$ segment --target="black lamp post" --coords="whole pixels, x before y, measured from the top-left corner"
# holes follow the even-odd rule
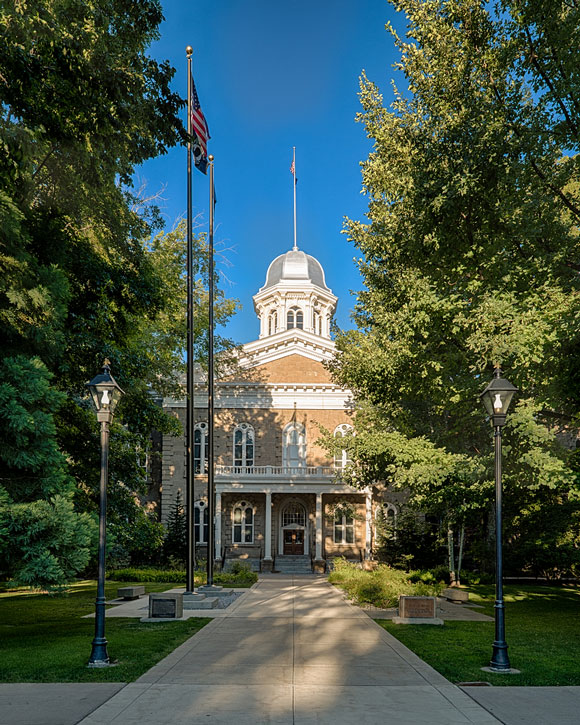
[[[107,641],[105,637],[105,558],[107,481],[108,477],[109,425],[112,420],[114,412],[123,392],[110,373],[109,360],[105,359],[102,373],[93,378],[87,385],[91,394],[97,415],[97,419],[101,424],[101,457],[100,480],[99,522],[98,577],[95,619],[95,634],[88,666],[93,668],[110,666],[110,662],[107,650]]]
[[[511,668],[507,651],[508,646],[505,640],[505,612],[503,596],[502,526],[502,496],[501,467],[502,463],[501,428],[505,423],[507,413],[512,397],[519,390],[508,381],[501,377],[501,369],[496,365],[493,379],[480,396],[490,417],[494,429],[496,522],[496,596],[494,608],[495,620],[495,639],[489,669],[494,672],[510,672]]]

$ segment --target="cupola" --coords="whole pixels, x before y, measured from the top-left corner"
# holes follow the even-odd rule
[[[277,334],[290,329],[297,329],[326,338],[330,340],[330,323],[336,307],[337,299],[326,285],[324,271],[318,260],[295,247],[289,251],[275,258],[268,267],[265,284],[253,298],[256,312],[260,320],[260,338]]]

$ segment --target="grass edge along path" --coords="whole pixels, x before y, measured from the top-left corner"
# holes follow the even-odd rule
[[[382,627],[453,683],[477,681],[488,681],[494,686],[580,686],[580,620],[580,589],[572,587],[513,585],[505,587],[506,623],[506,639],[512,667],[521,670],[520,675],[484,673],[480,668],[489,664],[494,636],[494,622],[473,622],[447,621],[441,628],[422,625],[397,625],[388,620],[375,620]],[[494,587],[480,585],[468,587],[471,602],[482,605],[484,613],[493,617]]]
[[[95,611],[96,581],[76,581],[64,595],[50,595],[22,590],[11,590],[0,592],[0,682],[132,682],[208,623],[210,618],[196,617],[181,621],[171,621],[160,623],[142,623],[136,618],[106,618],[106,631],[109,657],[118,661],[118,666],[102,669],[90,669],[86,668],[94,634],[94,619],[82,617]],[[180,584],[162,583],[146,583],[146,592],[163,591]],[[111,582],[106,584],[106,598],[115,598],[119,582]]]

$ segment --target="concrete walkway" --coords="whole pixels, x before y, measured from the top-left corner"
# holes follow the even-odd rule
[[[132,684],[80,683],[0,684],[0,725],[107,725],[111,723],[133,725],[213,723],[227,725],[285,723],[294,725],[405,724],[502,723],[506,725],[578,725],[580,708],[580,687],[455,687],[375,623],[362,610],[347,603],[341,594],[319,577],[266,577],[212,622]],[[469,616],[468,609],[458,608],[454,616]]]
[[[473,723],[485,724],[500,722],[459,688],[451,684],[370,619],[364,612],[346,602],[340,593],[320,577],[275,577],[262,578],[225,617],[217,618],[136,681],[128,685],[85,719],[83,725],[122,723],[128,725],[213,723],[243,725],[272,722],[287,725],[341,724],[346,723],[403,725]]]

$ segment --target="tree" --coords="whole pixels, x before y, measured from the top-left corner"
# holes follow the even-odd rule
[[[525,511],[557,498],[576,507],[577,489],[561,434],[577,425],[580,335],[579,258],[580,181],[579,176],[580,80],[575,70],[580,10],[574,3],[556,2],[548,13],[538,0],[507,0],[485,6],[477,0],[402,0],[394,5],[408,16],[407,40],[388,27],[402,56],[396,67],[405,75],[407,90],[394,89],[394,102],[386,109],[377,86],[362,75],[361,84],[362,120],[375,148],[363,165],[363,187],[369,198],[368,224],[347,219],[346,231],[362,255],[359,264],[367,288],[358,295],[355,316],[359,329],[338,335],[338,357],[332,368],[338,381],[352,388],[365,405],[358,417],[356,447],[365,453],[358,464],[409,488],[418,505],[442,504],[452,527],[461,523],[468,509],[478,518],[491,507],[492,478],[491,435],[483,424],[478,395],[491,375],[492,364],[500,363],[522,392],[508,419],[504,456],[506,529],[525,537],[530,530]],[[417,460],[427,467],[417,479]]]
[[[5,359],[3,365],[3,377],[0,383],[0,434],[3,444],[0,450],[0,544],[3,577],[14,577],[20,583],[52,588],[57,587],[87,565],[97,532],[95,523],[87,514],[75,512],[73,508],[74,481],[67,471],[65,458],[55,443],[54,412],[63,396],[50,387],[50,375],[40,360],[19,356]]]
[[[186,551],[187,537],[187,522],[181,490],[178,488],[175,500],[170,511],[167,522],[167,530],[164,543],[164,554],[167,559],[182,562],[184,558],[184,552]]]
[[[87,542],[80,523],[97,510],[99,463],[98,425],[86,399],[85,386],[108,356],[116,378],[126,392],[111,429],[110,528],[116,541],[131,549],[125,535],[129,524],[134,534],[145,530],[159,541],[158,533],[139,506],[139,496],[145,492],[146,477],[138,460],[147,449],[150,430],[177,431],[176,422],[164,415],[152,394],[176,388],[185,342],[177,319],[179,298],[172,295],[182,288],[183,229],[159,236],[160,216],[154,204],[141,201],[131,184],[135,167],[188,138],[178,114],[185,102],[169,87],[175,71],[168,62],[158,63],[146,54],[148,45],[158,37],[162,13],[159,1],[101,0],[11,0],[0,8],[0,210],[3,220],[0,236],[0,356],[3,366],[24,366],[24,360],[35,361],[55,395],[51,398],[53,425],[44,427],[45,446],[37,450],[46,476],[73,475],[75,512],[62,520],[63,531],[82,552]],[[27,471],[26,448],[14,455],[2,498],[5,513],[26,502],[31,517],[36,511],[40,520],[53,489],[37,490],[38,499],[26,499],[15,482]],[[23,399],[28,420],[41,420],[48,403],[28,395],[26,376],[13,376],[4,408]],[[237,304],[218,296],[216,321],[227,319]],[[55,573],[52,582],[63,581],[82,565],[81,558],[70,557],[71,566]],[[19,548],[15,537],[11,550],[14,571],[18,570],[17,557],[28,557],[25,543]],[[207,253],[202,236],[195,236],[200,271]],[[201,284],[197,296],[199,306],[204,295]]]

